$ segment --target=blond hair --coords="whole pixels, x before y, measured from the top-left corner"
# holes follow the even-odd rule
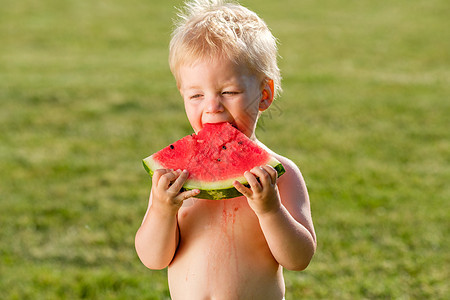
[[[281,90],[281,77],[277,62],[278,55],[277,50],[277,42],[265,22],[255,13],[237,3],[224,0],[193,0],[185,4],[184,10],[180,10],[170,44],[169,59],[170,68],[178,83],[179,81],[177,71],[181,64],[191,64],[200,59],[211,59],[219,57],[225,57],[237,64],[245,64],[251,72],[263,79],[271,79],[274,83],[274,93],[275,97]]]

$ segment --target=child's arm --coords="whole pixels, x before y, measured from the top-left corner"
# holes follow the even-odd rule
[[[235,187],[247,197],[249,204],[256,214],[259,220],[260,225],[272,254],[279,264],[287,269],[294,270],[302,270],[306,268],[311,260],[316,248],[316,240],[310,212],[310,206],[306,186],[299,170],[294,163],[284,158],[282,162],[286,170],[286,174],[279,179],[277,184],[277,173],[272,167],[266,166],[255,168],[244,174],[250,185],[250,189],[236,182]]]
[[[180,193],[181,188],[188,176],[187,172],[176,171],[164,169],[155,170],[152,180],[152,186],[148,209],[141,226],[136,234],[135,241],[135,247],[138,255],[144,265],[151,269],[162,269],[168,266],[172,260],[177,247],[179,238],[178,234],[177,213],[184,200],[197,195],[199,191],[195,190],[187,191]]]

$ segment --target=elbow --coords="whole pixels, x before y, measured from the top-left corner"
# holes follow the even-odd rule
[[[283,266],[286,269],[292,271],[302,271],[306,269],[308,267],[311,260],[306,260],[292,264],[290,264]]]
[[[303,250],[301,255],[299,255],[298,259],[294,260],[289,263],[283,265],[284,268],[291,271],[302,271],[306,269],[309,265],[312,260],[316,250],[316,244],[315,242],[311,244],[311,246],[306,249]]]
[[[168,265],[162,264],[157,263],[159,262],[147,261],[146,261],[140,258],[141,262],[149,269],[154,270],[161,270],[165,269]]]
[[[135,249],[138,257],[142,263],[143,265],[152,270],[160,270],[164,269],[168,266],[170,262],[166,262],[160,259],[159,259],[157,255],[152,255],[148,249],[138,241],[140,240],[136,238],[135,241]]]
[[[288,264],[283,264],[283,267],[288,270],[293,271],[302,271],[306,269],[309,265],[312,259],[312,255],[311,257],[307,258],[306,257],[299,261],[290,263]]]
[[[311,263],[312,256],[311,259],[304,259],[304,260],[289,264],[283,265],[284,268],[290,271],[302,271],[306,269],[309,265],[310,261]]]
[[[169,264],[156,259],[150,255],[146,255],[143,253],[136,247],[136,251],[139,258],[143,265],[149,269],[154,270],[161,270],[166,268]]]

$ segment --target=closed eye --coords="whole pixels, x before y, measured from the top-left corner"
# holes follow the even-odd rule
[[[226,95],[235,95],[240,94],[240,92],[232,91],[226,91],[221,94]]]
[[[202,97],[204,95],[200,94],[196,94],[191,96],[190,95],[190,99],[197,99]]]

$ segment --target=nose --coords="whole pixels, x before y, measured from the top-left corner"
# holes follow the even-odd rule
[[[207,113],[213,113],[211,114],[223,112],[224,110],[224,108],[221,97],[218,95],[210,95],[206,100],[206,108],[205,108]]]

